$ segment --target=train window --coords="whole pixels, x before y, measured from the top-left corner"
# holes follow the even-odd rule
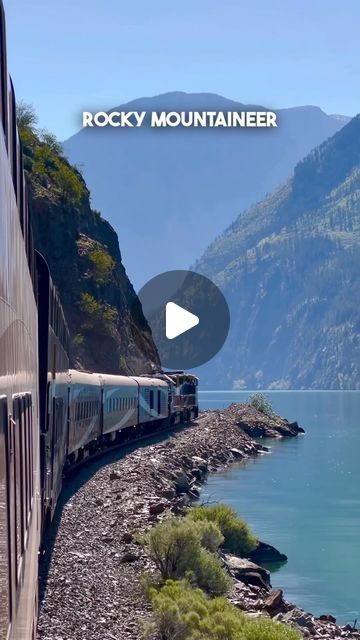
[[[157,413],[160,414],[161,412],[161,392],[159,389],[157,392]]]
[[[154,391],[152,390],[150,390],[150,410],[153,410],[154,406]]]

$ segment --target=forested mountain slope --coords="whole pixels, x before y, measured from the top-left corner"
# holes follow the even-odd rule
[[[204,384],[213,388],[294,388],[349,389],[360,388],[360,280],[359,276],[360,254],[360,116],[357,116],[330,139],[318,147],[296,166],[293,177],[267,198],[241,215],[207,250],[196,266],[197,270],[215,280],[225,293],[231,309],[231,329],[227,343],[219,355],[200,371]]]

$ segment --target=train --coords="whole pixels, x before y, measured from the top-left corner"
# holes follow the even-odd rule
[[[190,420],[198,416],[197,377],[183,371],[159,372],[152,375],[124,376],[74,370],[69,367],[69,332],[59,296],[44,257],[34,249],[30,210],[20,142],[16,122],[16,106],[14,88],[7,70],[5,18],[3,4],[0,0],[0,367],[0,638],[6,640],[35,640],[38,608],[38,559],[45,530],[51,523],[66,472],[108,449]]]

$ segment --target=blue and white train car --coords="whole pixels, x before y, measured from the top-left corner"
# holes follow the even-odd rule
[[[69,388],[69,416],[68,447],[67,451],[69,461],[72,463],[83,458],[86,454],[91,453],[91,449],[97,446],[98,439],[101,434],[101,419],[102,387],[99,374],[73,370],[69,370],[70,383]]]
[[[143,377],[132,377],[132,379],[138,384],[138,395],[139,399],[138,416],[138,423],[140,424],[150,423],[156,420],[166,420],[169,416],[169,385],[163,380],[157,378]]]
[[[134,426],[138,424],[138,384],[134,379],[124,376],[101,374],[100,379],[102,384],[103,394],[103,433],[109,441],[115,440],[116,436],[122,430]]]

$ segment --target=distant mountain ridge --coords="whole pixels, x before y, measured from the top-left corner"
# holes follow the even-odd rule
[[[328,116],[319,107],[306,106],[277,110],[279,125],[277,129],[150,129],[146,127],[137,129],[83,129],[63,143],[63,147],[70,160],[79,166],[90,188],[94,207],[106,211],[112,225],[118,231],[125,265],[133,283],[139,287],[155,274],[173,268],[188,268],[216,236],[221,233],[240,211],[263,197],[275,188],[291,174],[296,163],[312,149],[340,129],[348,119],[344,116]],[[118,111],[203,110],[236,111],[252,109],[265,110],[260,106],[243,104],[215,94],[172,92],[160,96],[139,98],[113,109]]]
[[[199,371],[203,384],[211,388],[360,389],[360,282],[359,275],[360,253],[360,116],[357,116],[330,139],[315,149],[295,167],[293,177],[272,194],[244,213],[218,238],[211,244],[195,268],[221,286],[231,308],[231,330],[226,344],[218,356]]]

